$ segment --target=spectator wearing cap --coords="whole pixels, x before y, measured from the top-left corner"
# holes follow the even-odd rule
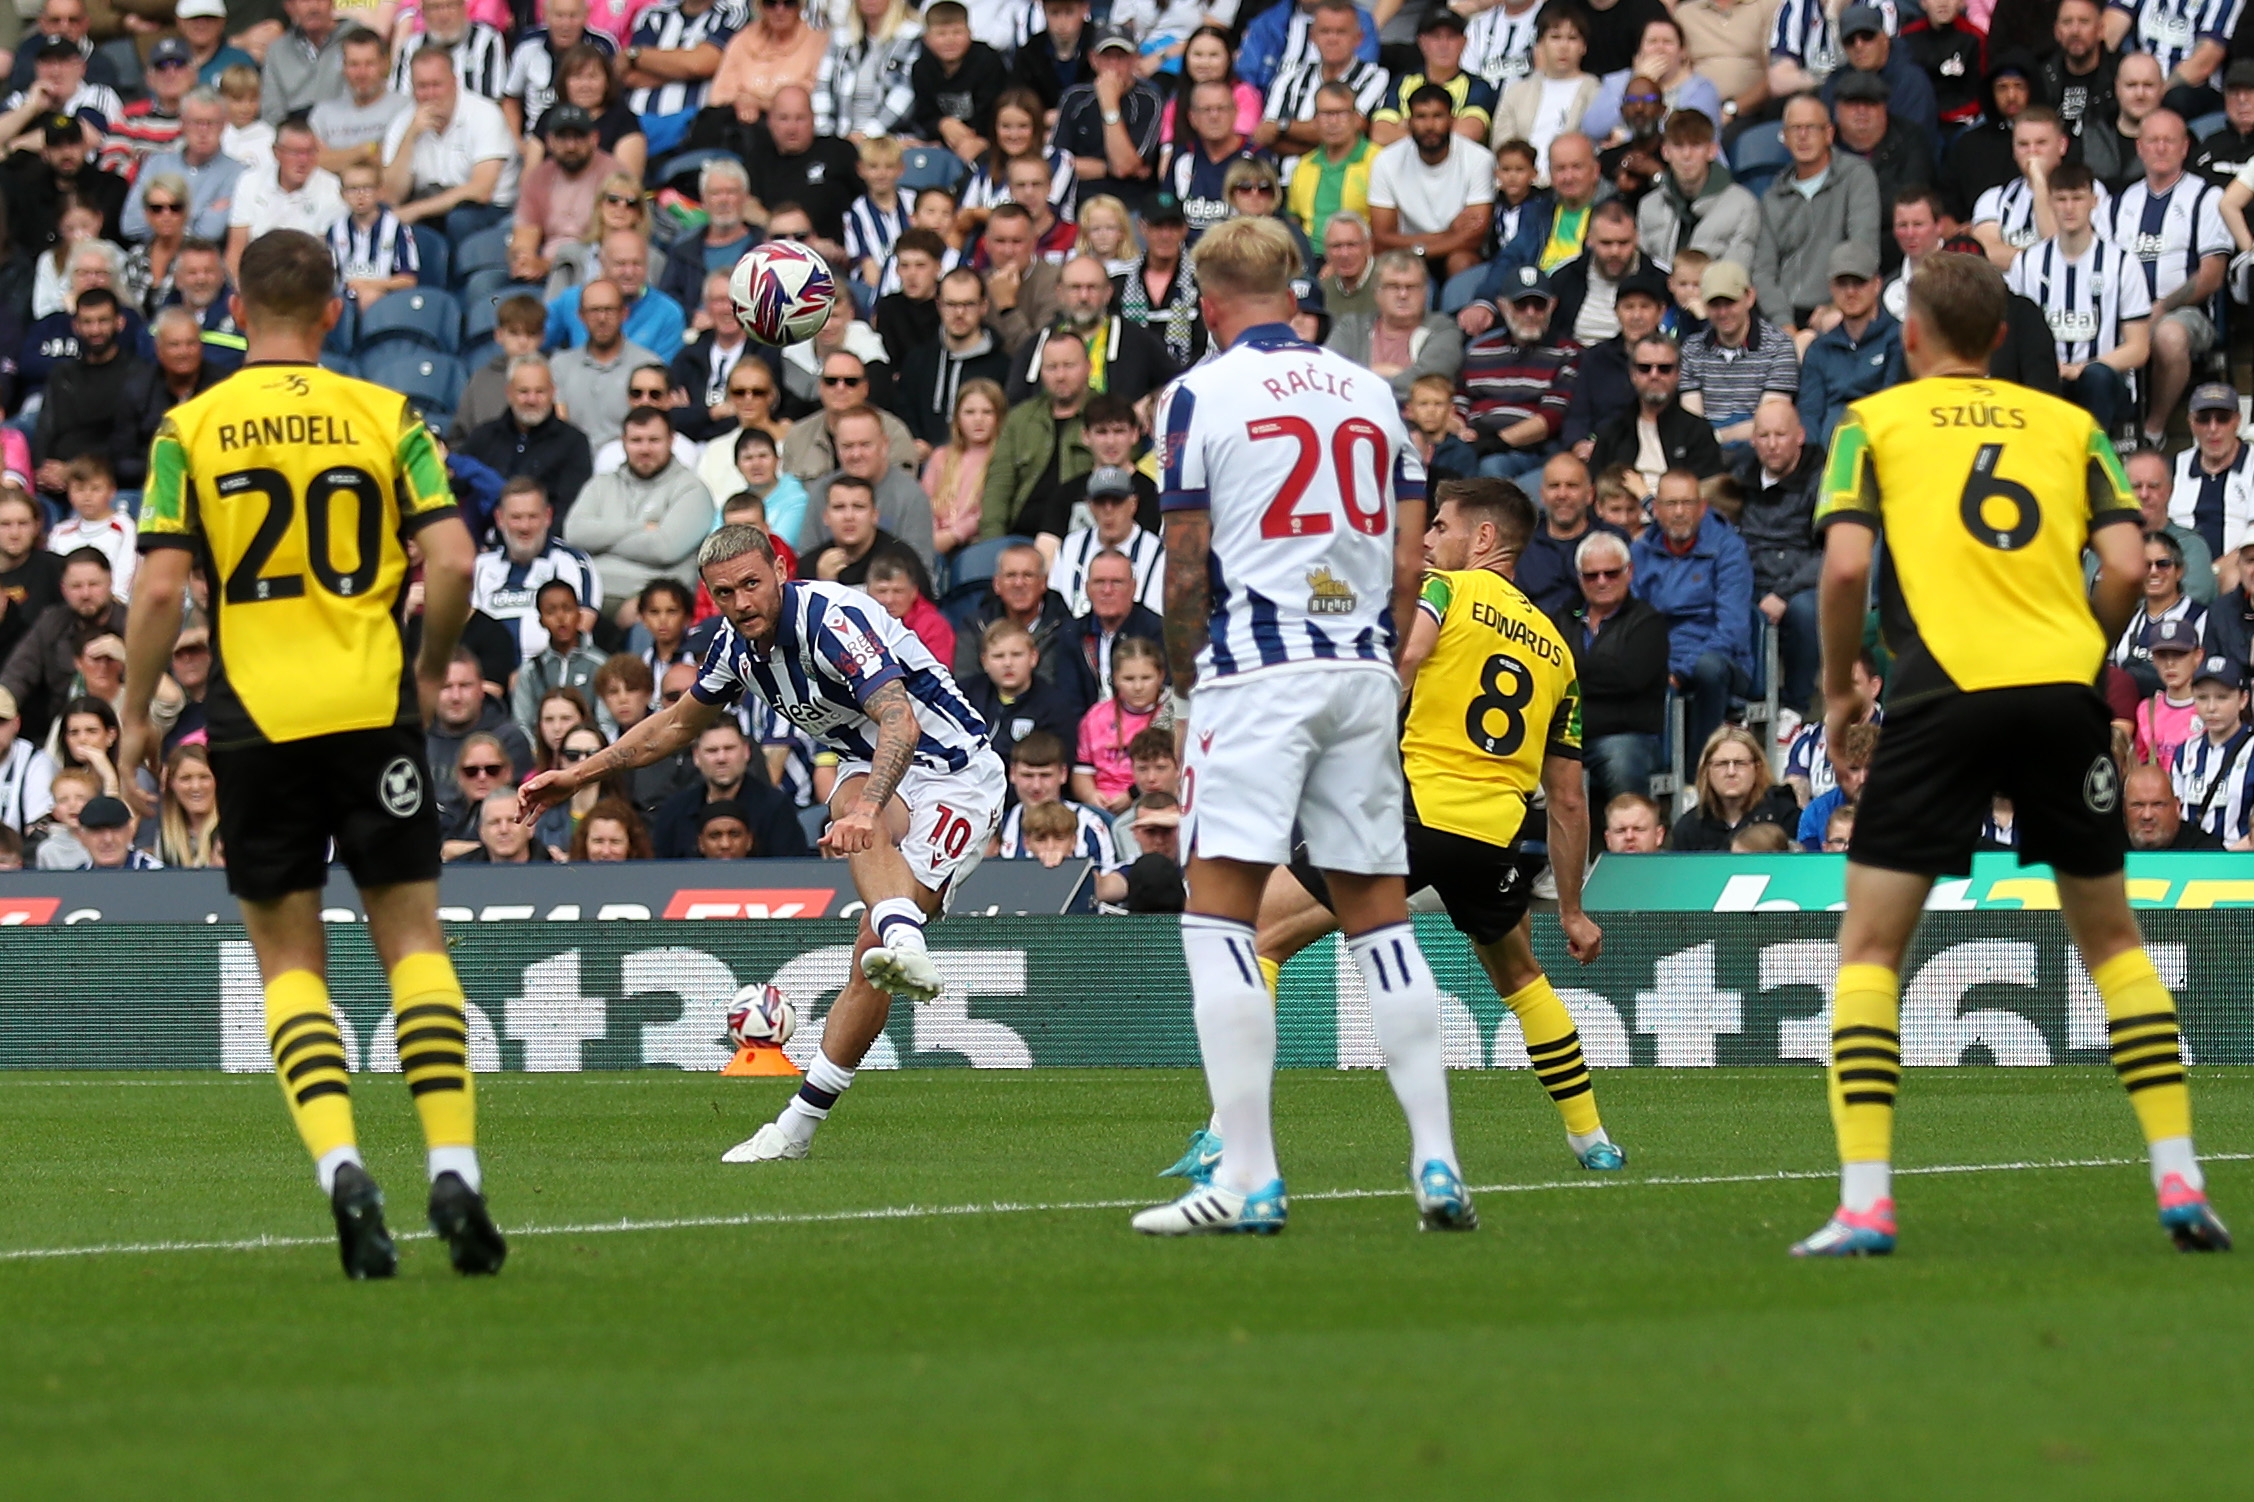
[[[1820,92],[1825,105],[1834,104],[1844,83],[1859,73],[1881,78],[1890,89],[1887,103],[1891,114],[1923,134],[1926,139],[1937,138],[1939,109],[1930,80],[1908,48],[1895,46],[1885,14],[1875,4],[1850,4],[1840,13],[1838,27],[1843,56],[1842,65],[1827,76]]]
[[[1369,196],[1373,246],[1380,254],[1397,249],[1408,250],[1443,275],[1452,276],[1478,265],[1494,193],[1494,165],[1485,149],[1455,130],[1454,100],[1446,88],[1428,82],[1408,97],[1408,136],[1382,149],[1370,173]]]
[[[691,759],[699,782],[676,793],[657,809],[652,821],[652,840],[658,859],[697,859],[700,814],[710,804],[733,804],[758,854],[770,857],[804,856],[810,853],[794,803],[762,778],[751,779],[751,745],[734,717],[724,716],[698,736]]]
[[[1334,320],[1327,347],[1390,381],[1397,400],[1405,404],[1416,381],[1428,375],[1444,376],[1453,383],[1463,366],[1464,341],[1459,327],[1448,314],[1429,310],[1428,262],[1405,250],[1394,249],[1380,256],[1377,271],[1378,295],[1376,314],[1351,313]]]
[[[2145,628],[2143,643],[2160,687],[2141,698],[2134,713],[2132,747],[2137,760],[2172,767],[2177,749],[2200,733],[2193,679],[2207,650],[2197,623],[2184,618],[2158,620]]]
[[[2161,683],[2150,657],[2146,633],[2162,621],[2181,621],[2196,634],[2204,630],[2206,611],[2183,590],[2184,560],[2180,545],[2167,532],[2148,532],[2145,542],[2146,575],[2140,608],[2131,617],[2108,657],[2132,676],[2140,694],[2149,695],[2159,690]]]
[[[1636,342],[1658,331],[1672,302],[1664,276],[1648,265],[1622,276],[1614,285],[1612,313],[1620,332],[1583,347],[1578,374],[1560,434],[1561,442],[1586,460],[1592,449],[1595,430],[1635,410],[1636,402],[1631,351]]]
[[[1138,44],[1124,28],[1109,25],[1096,28],[1090,52],[1095,81],[1073,86],[1061,95],[1051,142],[1073,158],[1081,198],[1108,193],[1131,205],[1140,202],[1157,166],[1164,103],[1156,89],[1138,75]]]
[[[2220,841],[2225,849],[2242,852],[2254,847],[2249,835],[2254,815],[2254,734],[2245,723],[2248,698],[2245,666],[2218,653],[2203,658],[2193,677],[2193,695],[2202,733],[2179,747],[2172,770],[2173,785],[2185,823]]]
[[[132,841],[136,821],[129,807],[120,799],[105,795],[90,799],[79,814],[78,833],[94,870],[154,870],[163,868],[163,863],[149,851],[134,848]]]
[[[1683,345],[1680,388],[1685,409],[1706,419],[1723,445],[1750,440],[1752,412],[1762,397],[1772,393],[1796,399],[1801,372],[1794,343],[1757,307],[1746,269],[1731,262],[1712,262],[1701,275],[1700,294],[1708,309],[1708,327]]]
[[[126,85],[110,58],[97,52],[91,33],[91,21],[85,0],[44,0],[36,9],[36,24],[17,41],[7,87],[11,90],[28,89],[36,79],[36,59],[43,45],[52,40],[66,41],[85,61],[88,78],[118,90]]]
[[[1871,168],[1879,186],[1881,226],[1887,231],[1879,246],[1883,265],[1889,269],[1902,258],[1891,231],[1894,204],[1902,193],[1931,186],[1935,171],[1931,138],[1891,112],[1888,104],[1890,88],[1883,74],[1851,71],[1840,81],[1833,103],[1838,150],[1864,160]]]
[[[1898,383],[1906,377],[1900,324],[1880,305],[1880,256],[1875,244],[1849,242],[1833,246],[1828,259],[1831,302],[1840,320],[1808,345],[1801,367],[1797,397],[1800,419],[1812,443],[1826,445],[1847,404]]]
[[[191,54],[186,42],[176,36],[160,39],[148,53],[144,78],[148,93],[126,105],[120,117],[111,121],[103,149],[107,159],[134,174],[148,157],[176,144],[183,130],[181,106],[184,97],[197,83]]]
[[[1467,45],[1467,20],[1446,5],[1431,9],[1417,25],[1415,42],[1424,66],[1399,73],[1392,79],[1385,102],[1370,117],[1370,136],[1379,146],[1388,146],[1408,136],[1408,105],[1417,90],[1428,85],[1446,90],[1454,117],[1453,130],[1484,147],[1499,99],[1498,90],[1488,79],[1464,69],[1463,60]]]
[[[2254,451],[2240,438],[2241,410],[2235,388],[2219,381],[2196,386],[2189,399],[2189,416],[2195,444],[2177,457],[2168,512],[2170,522],[2197,532],[2217,561],[2220,581],[2225,588],[2239,582],[2234,558],[2244,543],[2254,539]]]
[[[2169,764],[2140,764],[2131,767],[2123,780],[2123,802],[2130,850],[2138,852],[2193,852],[2221,850],[2221,843],[2196,826],[2184,822],[2182,808],[2175,793]]]
[[[593,117],[582,107],[566,102],[547,111],[546,148],[541,160],[523,174],[514,213],[509,255],[512,273],[519,281],[538,282],[547,278],[557,246],[580,238],[594,218],[602,183],[618,170],[616,161],[599,147]]]
[[[179,0],[174,10],[175,25],[188,51],[196,85],[216,88],[222,72],[233,66],[258,67],[256,58],[229,42],[225,0]]]
[[[102,239],[115,243],[123,242],[122,211],[129,189],[123,178],[97,168],[92,162],[83,126],[69,115],[47,114],[38,123],[36,155],[19,152],[8,159],[4,174],[0,174],[0,194],[5,194],[11,241],[34,252],[52,245],[57,238],[63,206],[74,201],[92,206],[103,215]],[[13,135],[0,133],[0,142],[15,139]]]
[[[1640,488],[1647,496],[1668,469],[1686,469],[1702,479],[1725,471],[1725,461],[1712,426],[1699,415],[1688,410],[1678,394],[1683,354],[1667,335],[1654,332],[1631,346],[1631,380],[1636,396],[1635,408],[1592,430],[1588,467],[1595,475],[1622,464],[1640,477]]]
[[[114,87],[89,80],[87,59],[77,44],[60,37],[49,37],[33,48],[34,79],[8,96],[0,116],[0,141],[17,143],[44,116],[59,114],[73,117],[90,145],[95,144],[124,113],[123,103]]]
[[[1195,277],[1184,249],[1192,235],[1185,207],[1171,192],[1162,191],[1151,196],[1140,216],[1145,252],[1113,277],[1113,302],[1121,317],[1157,338],[1177,365],[1186,367],[1202,359],[1208,346],[1208,333],[1200,311]]]
[[[696,812],[696,857],[703,860],[738,860],[750,858],[755,852],[747,810],[734,799],[722,799],[707,803]]]
[[[1067,608],[1077,617],[1091,609],[1091,580],[1096,563],[1105,555],[1115,554],[1126,560],[1130,575],[1130,599],[1154,609],[1163,608],[1164,550],[1159,537],[1143,529],[1136,520],[1137,500],[1134,477],[1127,468],[1102,464],[1086,478],[1086,499],[1094,519],[1090,525],[1073,529],[1064,536],[1051,566],[1048,586],[1066,600]]]
[[[220,149],[226,118],[225,103],[214,91],[198,87],[180,101],[177,140],[173,147],[143,158],[121,212],[121,230],[132,241],[144,240],[162,226],[152,225],[145,202],[150,185],[165,176],[177,176],[189,186],[185,221],[171,226],[193,239],[224,242],[236,191],[247,169]]]
[[[1550,278],[1537,267],[1524,265],[1509,282],[1504,326],[1470,341],[1458,380],[1457,415],[1465,430],[1458,435],[1478,452],[1477,471],[1485,476],[1513,479],[1539,468],[1554,446],[1576,377],[1580,346],[1551,332],[1555,299]]]
[[[1637,238],[1645,257],[1671,267],[1679,250],[1688,248],[1703,252],[1713,261],[1727,260],[1750,266],[1761,224],[1760,203],[1750,191],[1736,183],[1721,155],[1715,123],[1694,109],[1672,113],[1661,131],[1661,153],[1666,168],[1637,205]]]
[[[1771,184],[1762,199],[1763,230],[1750,273],[1760,293],[1761,311],[1775,326],[1797,334],[1828,298],[1828,257],[1831,247],[1847,241],[1877,245],[1881,228],[1879,186],[1870,165],[1858,157],[1834,152],[1835,129],[1822,102],[1801,96],[1787,103],[1784,112],[1784,142],[1792,162]]]
[[[2230,63],[2222,78],[2224,123],[2200,139],[2191,160],[2191,169],[2220,188],[2228,189],[2248,161],[2254,161],[2254,58],[2239,58]]]

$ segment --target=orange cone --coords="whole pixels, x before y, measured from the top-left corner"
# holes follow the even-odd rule
[[[747,1077],[798,1077],[803,1073],[787,1056],[781,1047],[773,1044],[740,1047],[735,1055],[719,1072],[724,1076]]]

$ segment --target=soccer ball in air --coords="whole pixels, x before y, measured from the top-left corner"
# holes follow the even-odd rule
[[[824,258],[796,241],[770,241],[754,247],[739,260],[731,276],[730,293],[739,322],[751,339],[772,346],[789,346],[812,338],[826,324],[838,295],[838,284]]]
[[[794,1035],[798,1019],[795,1007],[776,986],[766,983],[756,983],[742,986],[734,995],[727,1014],[727,1030],[730,1040],[739,1047],[785,1044]]]

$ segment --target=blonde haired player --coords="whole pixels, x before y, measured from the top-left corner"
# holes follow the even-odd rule
[[[1590,830],[1582,780],[1580,693],[1573,655],[1550,621],[1512,582],[1515,564],[1536,523],[1535,507],[1520,488],[1504,480],[1440,481],[1425,546],[1426,573],[1402,661],[1408,692],[1401,747],[1408,790],[1408,892],[1433,889],[1520,1026],[1534,1071],[1563,1118],[1569,1147],[1583,1167],[1600,1172],[1621,1169],[1626,1156],[1603,1128],[1576,1026],[1533,952],[1527,915],[1536,879],[1546,863],[1555,866],[1560,920],[1571,956],[1586,964],[1601,953],[1602,933],[1580,907]],[[1283,962],[1337,927],[1325,882],[1302,857],[1270,882],[1260,910],[1260,969],[1273,992]],[[1220,1159],[1223,1140],[1209,1124],[1165,1175],[1203,1179]],[[1545,791],[1547,855],[1520,849],[1535,789]]]
[[[1877,538],[1887,539],[1882,626],[1896,661],[1886,683],[1885,723],[1850,834],[1828,1090],[1842,1163],[1840,1207],[1823,1227],[1791,1248],[1796,1256],[1886,1255],[1896,1243],[1890,1144],[1900,1075],[1899,970],[1935,877],[1968,872],[1971,849],[1995,795],[2014,805],[2021,861],[2052,864],[2063,918],[2107,1012],[2110,1055],[2146,1138],[2161,1223],[2183,1250],[2227,1250],[2230,1236],[2208,1203],[2195,1153],[2174,1002],[2148,956],[2124,887],[2125,828],[2108,711],[2093,685],[2106,650],[2137,606],[2146,570],[2139,508],[2107,436],[2084,409],[1988,376],[1988,358],[2003,336],[2008,294],[2002,274],[1979,256],[1933,254],[1910,283],[1903,349],[1914,379],[1852,404],[1834,434],[1815,515],[1826,548],[1820,591],[1827,738],[1838,747],[1864,708],[1854,686]],[[2086,546],[2100,559],[2096,581],[2086,591],[2080,558]]]
[[[1309,860],[1324,873],[1368,990],[1390,1077],[1411,1129],[1411,1178],[1423,1226],[1467,1231],[1477,1224],[1453,1145],[1435,984],[1408,921],[1395,722],[1399,683],[1391,622],[1410,618],[1421,572],[1424,472],[1386,381],[1292,333],[1299,255],[1286,229],[1269,218],[1238,218],[1210,229],[1193,253],[1202,313],[1219,354],[1173,382],[1157,402],[1167,553],[1165,640],[1176,693],[1187,700],[1183,800],[1188,899],[1181,932],[1214,1114],[1228,1147],[1210,1182],[1132,1218],[1144,1234],[1280,1231],[1288,1214],[1269,1113],[1276,1044],[1275,1016],[1258,967],[1253,924],[1269,873],[1289,860],[1295,823],[1303,832]]]
[[[200,558],[209,572],[217,654],[206,707],[229,889],[238,897],[264,982],[266,1028],[286,1102],[332,1206],[348,1277],[391,1277],[397,1265],[378,1190],[358,1154],[344,1048],[325,984],[325,935],[319,907],[332,843],[360,890],[372,941],[390,979],[401,1065],[428,1143],[429,1218],[459,1273],[497,1273],[507,1251],[482,1199],[464,997],[438,919],[439,829],[423,737],[469,608],[474,549],[430,434],[399,393],[323,370],[315,361],[340,312],[332,257],[322,239],[286,229],[261,236],[245,248],[232,313],[247,334],[247,361],[236,377],[167,413],[152,446],[140,520],[141,563],[129,625],[121,766],[142,766],[160,749],[148,709],[173,647],[190,570]],[[423,635],[417,660],[407,661],[398,606],[408,578],[407,537],[424,555]]]

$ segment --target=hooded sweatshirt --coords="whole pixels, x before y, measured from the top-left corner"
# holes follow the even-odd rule
[[[1671,267],[1678,251],[1687,248],[1703,251],[1715,260],[1728,260],[1750,269],[1761,229],[1760,204],[1750,191],[1736,184],[1726,163],[1716,159],[1695,199],[1685,199],[1672,170],[1664,170],[1638,206],[1638,241],[1643,253],[1658,265]]]
[[[1995,54],[1981,84],[1982,114],[1948,149],[1940,174],[1939,185],[1948,199],[1948,207],[1953,216],[1968,223],[1979,194],[2019,176],[2011,151],[2012,122],[1997,109],[1993,93],[1996,79],[2010,72],[2028,81],[2031,96],[2040,86],[2034,61],[2024,52],[2009,50]]]
[[[606,601],[635,596],[653,577],[689,578],[696,551],[710,531],[714,508],[711,496],[693,472],[669,457],[664,467],[646,480],[627,467],[588,480],[565,522],[565,540],[587,552],[596,564]]]

